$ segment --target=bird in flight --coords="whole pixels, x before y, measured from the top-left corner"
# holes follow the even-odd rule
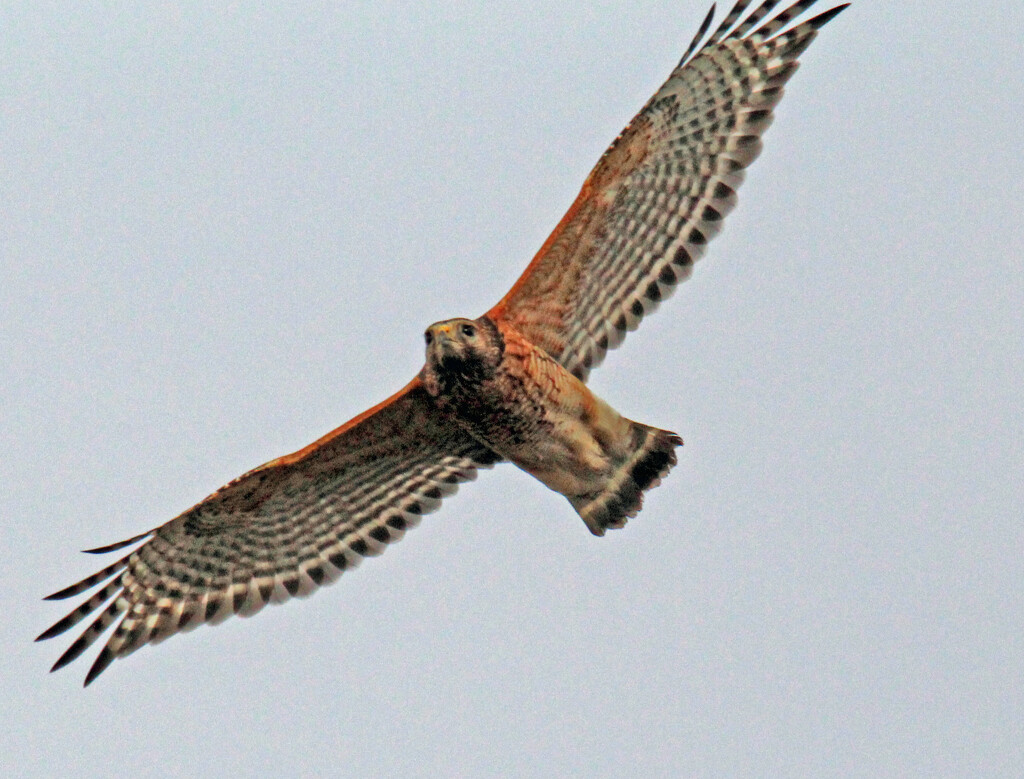
[[[251,616],[267,604],[305,596],[398,539],[480,469],[509,461],[565,497],[594,535],[620,527],[640,510],[644,492],[657,485],[675,463],[678,435],[624,418],[584,384],[592,367],[686,278],[734,206],[745,169],[761,152],[761,139],[801,55],[821,28],[849,5],[844,3],[809,19],[798,20],[817,0],[801,0],[770,17],[779,0],[766,0],[747,13],[752,0],[740,0],[708,37],[714,5],[676,69],[600,158],[573,204],[510,291],[483,316],[439,321],[425,331],[426,361],[420,373],[397,393],[306,447],[249,471],[165,524],[128,540],[88,551],[97,554],[139,546],[99,572],[48,597],[56,601],[99,589],[36,640],[53,638],[100,612],[50,669],[58,670],[77,658],[117,622],[85,678],[87,686],[116,659],[204,623],[217,624],[233,614]]]

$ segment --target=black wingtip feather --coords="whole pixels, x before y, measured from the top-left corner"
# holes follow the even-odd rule
[[[103,554],[122,549],[153,534],[154,531],[150,530],[129,539],[100,547],[81,551],[87,554]]]
[[[79,592],[78,588],[79,584],[75,584],[44,597],[43,600],[48,601],[53,601],[62,600],[71,597]]]
[[[678,67],[682,67],[686,62],[690,56],[696,49],[707,32],[716,13],[716,4],[713,2],[706,16],[693,40],[680,60]]]
[[[44,600],[51,601],[63,600],[72,597],[88,590],[95,586],[111,575],[113,571],[104,576],[100,575],[107,572],[104,571],[94,575],[54,593],[44,597]]]
[[[105,646],[101,651],[87,674],[82,687],[87,687],[102,673],[103,673],[116,658],[115,653],[111,650],[109,646]]]
[[[72,644],[58,659],[50,669],[50,673],[58,671],[75,660],[87,649],[91,642],[83,635]]]
[[[119,560],[96,573],[59,591],[44,597],[44,600],[52,601],[61,600],[83,593],[117,574],[126,566],[130,555]]]
[[[79,621],[78,617],[79,609],[76,609],[54,624],[34,639],[37,642],[47,640],[63,633]]]
[[[824,12],[810,19],[805,23],[818,30],[838,15],[849,7],[852,3],[844,3],[834,8]]]

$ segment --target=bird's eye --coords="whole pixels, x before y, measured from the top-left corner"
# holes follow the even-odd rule
[[[424,337],[426,345],[429,346],[433,340],[433,336],[432,332],[428,330],[424,333]]]
[[[466,323],[461,326],[461,331],[463,335],[470,338],[474,336],[476,332],[476,328],[471,324]]]

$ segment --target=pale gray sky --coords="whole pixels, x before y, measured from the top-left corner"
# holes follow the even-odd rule
[[[305,444],[401,387],[422,363],[421,329],[438,318],[482,313],[503,294],[568,206],[597,156],[673,67],[707,10],[699,0],[594,3],[297,4],[0,4],[0,431],[6,446],[0,478],[3,680],[0,774],[33,776],[338,775],[1012,775],[1024,766],[1024,460],[1021,116],[1024,110],[1024,7],[1015,2],[855,2],[808,50],[724,231],[687,284],[593,374],[592,387],[627,416],[681,433],[686,442],[676,469],[625,529],[594,539],[564,500],[508,465],[484,475],[399,544],[311,599],[191,633],[118,662],[87,691],[80,686],[89,661],[46,675],[67,641],[31,642],[66,610],[40,598],[94,570],[100,560],[77,553],[163,523],[242,471]]]

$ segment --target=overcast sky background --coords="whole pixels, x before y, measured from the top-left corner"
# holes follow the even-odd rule
[[[464,3],[0,5],[0,384],[3,696],[0,700],[0,774],[29,776],[186,775],[1011,775],[1024,765],[1024,316],[1021,119],[1024,114],[1024,6],[1016,2],[855,2],[807,51],[725,228],[689,282],[591,376],[594,390],[627,416],[682,434],[680,464],[625,529],[594,539],[565,500],[509,465],[484,474],[399,544],[312,598],[188,634],[115,663],[88,691],[80,685],[96,650],[55,676],[46,671],[74,636],[36,645],[31,640],[73,605],[40,600],[105,564],[76,551],[125,538],[168,520],[244,470],[306,444],[401,387],[422,365],[422,328],[439,318],[479,315],[500,298],[562,215],[600,153],[672,69],[706,12],[703,0],[572,3]]]

